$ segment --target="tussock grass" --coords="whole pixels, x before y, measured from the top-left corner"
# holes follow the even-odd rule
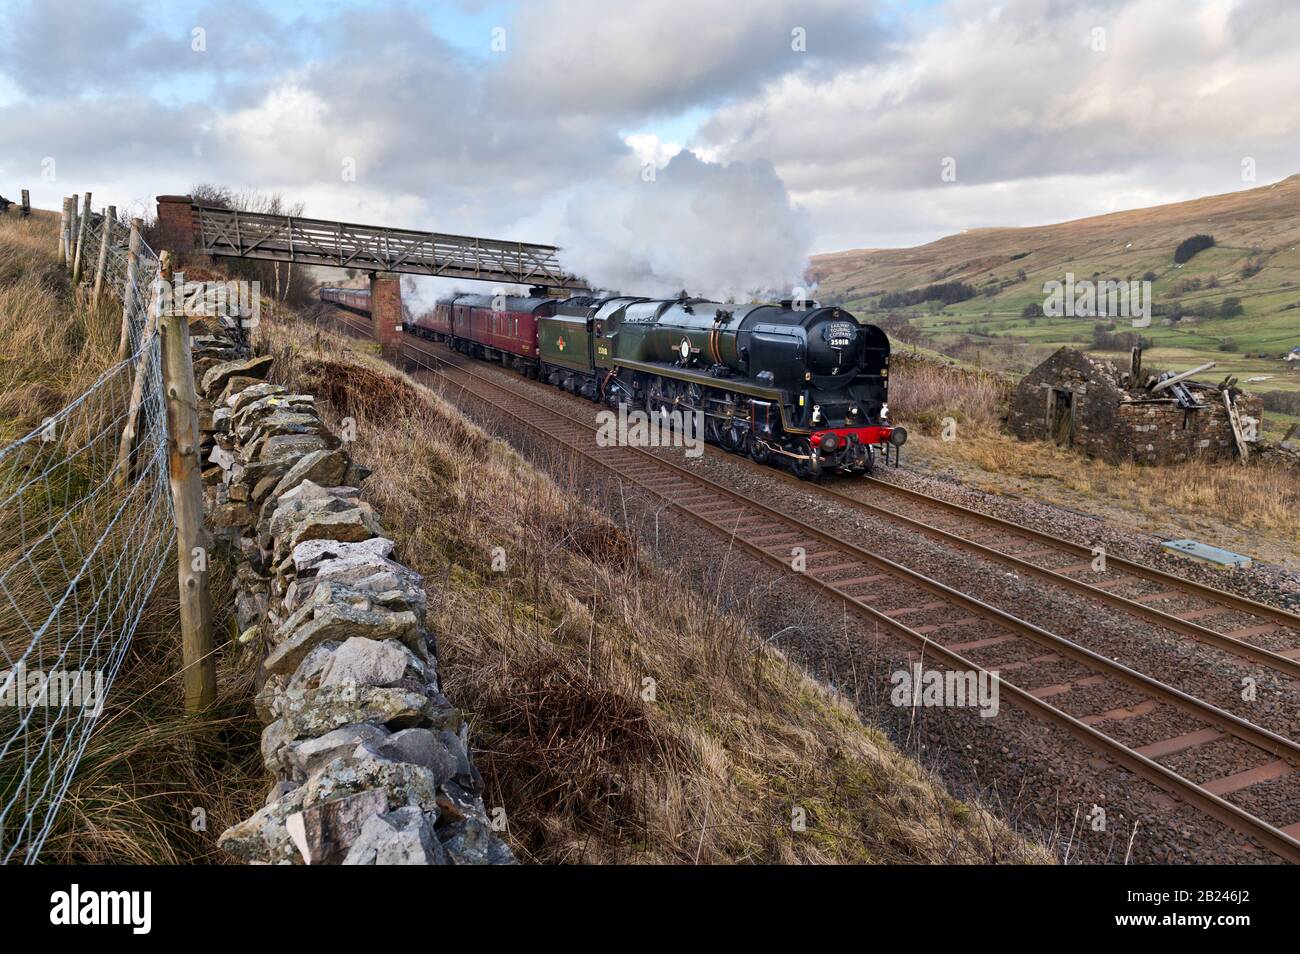
[[[1245,468],[1234,462],[1216,463],[1193,461],[1156,467],[1089,459],[1076,452],[1045,442],[1023,442],[990,426],[960,430],[957,441],[947,442],[922,436],[919,447],[939,458],[960,461],[991,475],[1048,480],[1068,490],[1093,497],[1145,517],[1186,522],[1190,518],[1229,520],[1234,527],[1277,534],[1281,539],[1294,541],[1295,516],[1300,506],[1300,482],[1294,469],[1282,464],[1253,462]]]
[[[837,697],[757,639],[738,618],[719,612],[684,576],[649,563],[632,535],[478,428],[438,396],[376,360],[368,347],[291,323],[263,321],[262,335],[277,357],[274,374],[286,384],[318,393],[324,414],[356,419],[355,457],[376,471],[364,487],[405,561],[425,574],[445,691],[467,714],[487,787],[486,803],[507,809],[511,844],[523,859],[536,862],[967,862],[1048,860],[1048,852],[1019,838],[986,811],[956,800]],[[807,813],[807,831],[792,831],[793,809]],[[504,571],[492,569],[495,547],[504,551]]]
[[[258,748],[261,727],[251,709],[256,660],[223,650],[218,663],[218,702],[199,717],[188,717],[183,708],[180,668],[180,639],[174,565],[169,565],[146,611],[146,625],[137,633],[110,692],[105,710],[93,732],[39,859],[43,863],[80,864],[167,864],[218,863],[230,860],[214,846],[218,833],[259,808],[267,785]],[[8,783],[7,774],[21,768],[20,761],[0,765],[0,789]],[[213,580],[217,595],[231,592],[228,578]],[[37,788],[44,784],[44,765],[36,765]],[[229,632],[223,612],[218,611],[218,622]]]
[[[925,433],[937,433],[942,427],[942,418],[951,417],[961,425],[994,426],[1002,418],[1011,387],[1009,380],[992,372],[974,370],[912,358],[901,352],[892,356],[889,396],[892,417],[910,427],[915,426]]]
[[[253,660],[220,650],[218,704],[198,719],[183,713],[175,564],[166,565],[107,699],[105,710],[91,735],[40,858],[45,863],[180,863],[224,860],[214,848],[217,833],[256,809],[265,786],[258,749],[259,726],[251,708]],[[90,309],[56,261],[57,216],[39,211],[28,220],[0,216],[0,442],[28,432],[91,385],[116,359],[121,317],[121,304],[109,296],[99,309]],[[24,501],[25,513],[53,519],[82,500],[91,471],[102,476],[103,466],[82,455],[40,486],[51,491]],[[11,576],[0,637],[10,658],[17,658],[30,643],[31,636],[15,622],[13,601],[24,618],[41,620],[49,598],[32,572]],[[224,609],[231,604],[228,567],[219,559],[213,561],[213,601],[219,638],[233,626]],[[0,559],[11,566],[25,544],[15,514],[0,511]],[[25,766],[19,745],[0,764],[0,805],[17,792]],[[46,637],[26,663],[29,670],[67,666],[57,656],[69,633]],[[50,778],[51,765],[39,759],[31,768],[34,791],[39,792]],[[86,537],[102,515],[84,508],[72,517]],[[61,585],[67,578],[55,554],[39,554],[39,565],[61,571],[47,576]],[[0,710],[0,738],[8,738],[19,715],[15,709]],[[6,821],[7,837],[24,822],[21,801]],[[130,552],[130,536],[106,542],[106,552]],[[80,434],[62,434],[58,452],[82,445]],[[86,415],[86,426],[103,427],[102,416]],[[87,633],[111,643],[114,633]]]
[[[121,304],[107,295],[97,309],[92,309],[77,295],[79,307],[71,307],[73,296],[67,271],[58,265],[55,240],[58,219],[48,213],[35,213],[26,221],[12,215],[0,216],[0,428],[0,440],[9,440],[34,427],[87,387],[116,359],[121,317]]]

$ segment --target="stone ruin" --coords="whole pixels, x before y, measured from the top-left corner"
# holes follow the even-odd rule
[[[426,598],[422,576],[393,559],[394,544],[357,489],[370,473],[353,459],[317,414],[314,398],[265,381],[273,359],[251,355],[240,330],[227,319],[220,333],[196,337],[192,341],[200,395],[207,523],[236,561],[236,612],[242,645],[265,650],[255,707],[265,726],[260,749],[272,781],[264,808],[220,835],[219,846],[251,863],[434,864],[514,863],[513,854],[494,829],[482,800],[483,783],[470,754],[467,722],[440,690],[435,640],[425,623]]]
[[[1195,459],[1219,461],[1248,457],[1257,436],[1263,406],[1258,398],[1236,388],[1236,378],[1228,377],[1218,386],[1191,381],[1189,375],[1213,368],[1213,363],[1179,374],[1143,375],[1140,349],[1134,349],[1129,370],[1122,372],[1109,362],[1092,357],[1077,349],[1062,347],[1027,375],[1011,393],[1009,427],[1022,440],[1047,440],[1108,461],[1163,465]]]

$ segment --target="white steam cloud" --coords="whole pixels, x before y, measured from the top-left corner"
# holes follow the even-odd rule
[[[433,310],[438,300],[456,294],[493,295],[499,289],[506,295],[527,295],[528,288],[509,283],[474,282],[440,277],[407,274],[403,276],[401,289],[404,308],[413,317],[418,317]]]
[[[782,181],[768,161],[714,163],[682,150],[646,182],[640,174],[591,187],[569,201],[562,218],[559,237],[565,269],[586,279],[593,287],[615,289],[627,294],[672,295],[683,289],[696,296],[738,300],[782,294],[803,285],[814,234],[805,212],[792,204]]]

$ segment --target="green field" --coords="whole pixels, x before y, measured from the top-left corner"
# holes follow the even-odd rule
[[[1131,331],[1152,342],[1144,356],[1145,367],[1182,371],[1213,360],[1217,366],[1197,377],[1213,384],[1235,374],[1239,386],[1251,392],[1300,392],[1300,362],[1285,363],[1283,355],[1300,344],[1300,175],[1273,185],[1182,203],[1033,228],[971,230],[913,249],[867,249],[814,257],[812,273],[820,299],[843,304],[862,318],[886,326],[898,346],[930,348],[969,364],[1023,374],[1061,345],[1078,347],[1126,366],[1127,349],[1097,347],[1093,334],[1099,324],[1112,335]],[[1148,328],[1134,328],[1128,318],[1024,317],[1026,305],[1045,305],[1045,282],[1064,282],[1068,272],[1078,281],[1139,281],[1152,274],[1151,299],[1158,309],[1180,310],[1189,316],[1174,323],[1157,313]],[[977,290],[975,296],[948,306],[935,301],[908,307],[882,307],[882,294],[958,281]],[[1173,250],[1181,240],[1200,233],[1213,235],[1217,243],[1181,265],[1173,263]],[[1275,433],[1297,418],[1268,410],[1265,433]],[[1216,312],[1227,297],[1240,300],[1241,314],[1223,318]],[[1213,306],[1214,317],[1198,316]]]
[[[1216,384],[1231,374],[1239,379],[1239,387],[1252,392],[1282,391],[1300,393],[1300,362],[1284,362],[1280,354],[1294,342],[1300,343],[1300,310],[1269,315],[1264,298],[1242,298],[1247,313],[1236,318],[1203,321],[1193,328],[1167,327],[1156,317],[1149,328],[1134,329],[1122,320],[1117,322],[1115,332],[1131,330],[1155,343],[1143,353],[1145,367],[1182,371],[1212,361],[1216,367],[1195,377]],[[1026,319],[1020,315],[1027,299],[1020,297],[1005,304],[998,299],[978,299],[952,305],[934,314],[919,308],[892,310],[896,314],[908,314],[911,325],[924,335],[924,344],[915,347],[896,341],[896,348],[959,358],[962,363],[1023,374],[1060,346],[1077,347],[1126,367],[1130,358],[1127,351],[1092,348],[1092,334],[1096,319],[1046,318]],[[1265,416],[1265,436],[1277,437],[1300,417],[1269,410]],[[854,312],[870,320],[869,302],[849,303]],[[1229,337],[1237,343],[1237,351],[1221,351],[1220,344]],[[1265,313],[1255,316],[1250,313],[1256,309]]]

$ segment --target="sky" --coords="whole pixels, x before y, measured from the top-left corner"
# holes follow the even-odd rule
[[[314,217],[558,244],[566,266],[604,286],[648,294],[678,289],[718,296],[797,287],[811,254],[848,248],[909,246],[984,225],[1034,225],[1269,184],[1300,171],[1300,6],[1290,0],[946,0],[907,3],[900,0],[512,0],[207,2],[203,0],[0,0],[0,192],[12,198],[27,186],[36,205],[56,209],[63,194],[91,190],[96,200],[140,213],[160,194],[183,194],[201,182],[279,194]]]

